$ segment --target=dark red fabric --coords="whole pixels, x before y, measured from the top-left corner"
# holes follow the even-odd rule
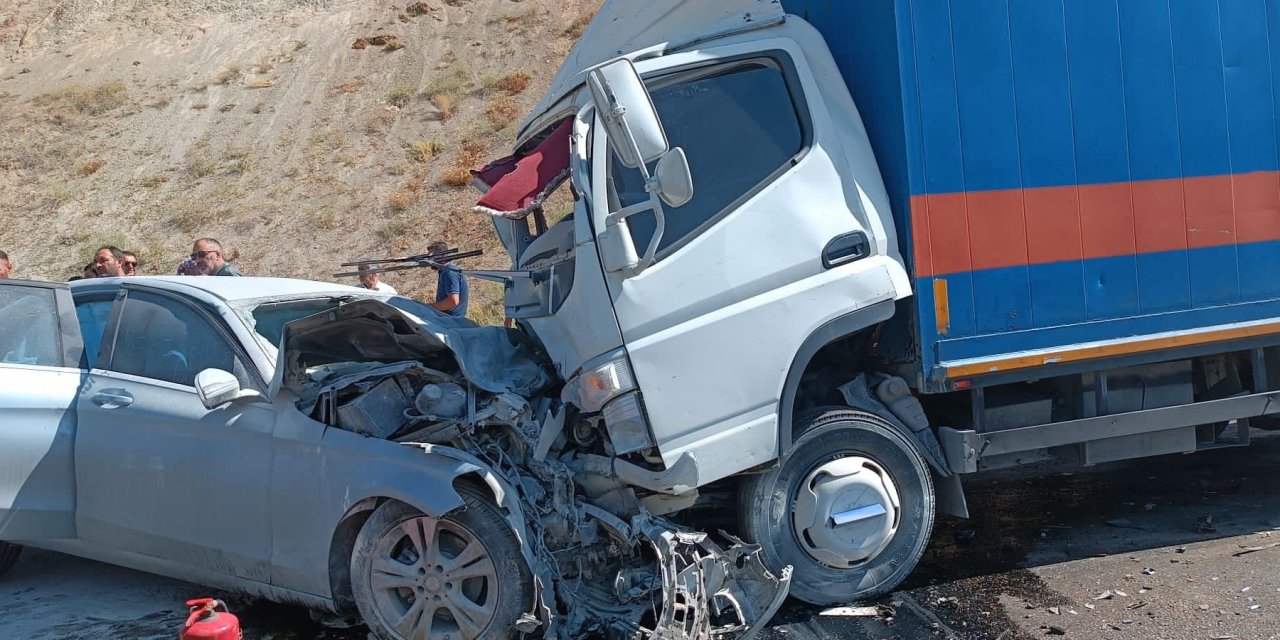
[[[477,203],[477,207],[492,213],[520,217],[527,215],[546,197],[549,187],[558,179],[563,179],[569,167],[570,155],[570,137],[573,119],[565,120],[544,140],[526,155],[504,157],[472,171],[474,178],[490,188]]]

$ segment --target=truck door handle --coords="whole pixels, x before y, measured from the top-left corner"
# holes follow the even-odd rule
[[[134,399],[133,396],[123,389],[106,389],[94,395],[91,400],[95,405],[109,409],[128,406],[131,405]]]
[[[870,255],[870,244],[865,233],[861,231],[856,231],[837,236],[829,241],[823,250],[822,259],[824,268],[829,269],[865,258]]]

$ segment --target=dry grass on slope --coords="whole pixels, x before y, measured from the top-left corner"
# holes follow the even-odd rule
[[[337,3],[324,0],[194,0],[146,5],[156,10],[142,15],[97,0],[11,0],[0,17],[0,48],[10,56],[0,63],[0,248],[14,256],[20,277],[59,280],[76,275],[98,245],[109,243],[140,251],[147,273],[170,273],[197,236],[212,235],[239,252],[238,264],[248,274],[331,279],[341,261],[358,257],[420,253],[436,237],[487,254],[462,264],[478,268],[506,268],[509,261],[494,239],[488,218],[469,210],[476,197],[466,170],[488,159],[508,153],[517,123],[545,89],[580,27],[599,4],[596,0],[476,0],[466,3],[435,2],[411,17],[401,5],[383,1]],[[481,321],[500,321],[500,286],[475,283],[472,316]],[[427,299],[434,293],[433,273],[401,272],[386,279],[403,292]],[[404,46],[351,49],[353,41],[380,35]]]

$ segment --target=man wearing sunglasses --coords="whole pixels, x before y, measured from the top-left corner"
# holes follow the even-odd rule
[[[123,256],[120,262],[124,276],[135,276],[139,275],[139,260],[137,256],[133,251],[122,251]]]
[[[242,276],[243,274],[231,264],[226,261],[224,257],[222,246],[215,238],[199,238],[193,245],[192,257],[196,262],[197,267],[201,274],[213,276]]]

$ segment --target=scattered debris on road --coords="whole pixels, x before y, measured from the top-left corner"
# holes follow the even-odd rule
[[[888,607],[874,606],[844,606],[825,609],[819,613],[820,616],[837,617],[880,617],[891,616],[893,612]]]
[[[1232,554],[1233,557],[1237,557],[1273,548],[1280,546],[1280,542],[1277,542],[1258,546],[1241,547],[1241,551]]]

